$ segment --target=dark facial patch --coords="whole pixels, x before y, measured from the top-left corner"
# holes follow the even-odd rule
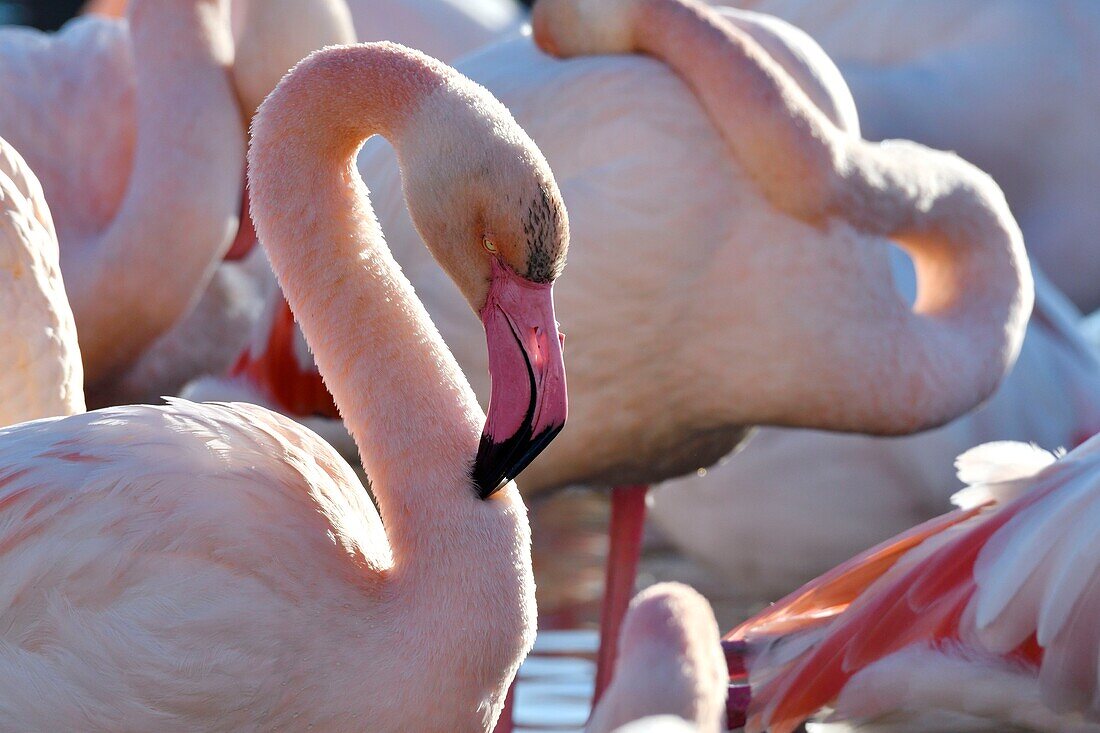
[[[526,277],[535,282],[550,282],[560,274],[563,266],[563,255],[559,239],[564,212],[560,201],[551,194],[547,186],[544,184],[539,187],[539,193],[528,206],[524,227],[528,251],[527,270]]]

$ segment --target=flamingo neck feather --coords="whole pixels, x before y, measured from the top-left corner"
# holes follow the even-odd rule
[[[387,247],[354,162],[362,142],[376,133],[387,137],[399,152],[418,143],[402,135],[429,96],[438,105],[447,93],[434,94],[458,76],[446,66],[394,44],[380,43],[342,49],[340,54],[316,54],[302,62],[264,103],[255,121],[249,165],[255,220],[274,270],[356,445],[379,505],[398,562],[418,556],[430,558],[439,573],[451,557],[434,552],[443,539],[432,528],[460,525],[491,505],[515,515],[501,540],[522,546],[527,524],[514,485],[501,492],[502,503],[477,501],[470,487],[469,469],[477,448],[484,416],[462,372]],[[447,537],[456,556],[465,537]]]

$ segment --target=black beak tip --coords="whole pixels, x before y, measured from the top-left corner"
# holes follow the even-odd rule
[[[553,425],[532,438],[529,427],[525,426],[514,435],[501,442],[494,441],[487,435],[482,435],[478,451],[471,474],[471,480],[478,495],[483,500],[489,498],[522,472],[549,444],[565,425]]]

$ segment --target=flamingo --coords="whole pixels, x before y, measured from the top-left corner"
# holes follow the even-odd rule
[[[85,377],[93,388],[124,367],[192,305],[195,295],[210,277],[214,261],[226,251],[236,227],[244,153],[244,139],[228,69],[233,55],[223,2],[135,3],[129,24],[101,19],[80,19],[52,36],[24,29],[0,30],[0,74],[7,103],[0,108],[0,134],[18,149],[38,175],[54,216],[67,288],[80,335]]]
[[[1100,501],[1100,438],[1094,438],[1061,458],[1028,444],[1005,442],[982,445],[958,458],[959,477],[969,486],[954,498],[960,508],[879,545],[812,582],[732,631],[728,641],[744,652],[751,692],[747,730],[786,733],[824,706],[834,708],[834,719],[878,731],[984,731],[1023,730],[1083,733],[1100,730],[1095,702],[1100,685],[1097,674],[1098,636],[1095,611],[1100,574],[1094,534]]]
[[[151,343],[126,368],[95,389],[95,402],[100,405],[151,401],[165,394],[177,394],[186,382],[198,375],[228,368],[244,346],[249,330],[262,313],[265,294],[272,285],[272,276],[261,251],[252,247],[255,241],[247,209],[247,196],[242,203],[241,223],[236,238],[193,308]],[[344,0],[266,0],[260,4],[246,0],[234,0],[230,3],[231,23],[236,44],[231,75],[245,126],[262,100],[291,66],[310,52],[326,45],[352,43],[356,38]],[[126,4],[120,1],[112,8],[91,8],[97,12],[125,13]]]
[[[347,7],[360,41],[392,40],[420,50],[444,61],[450,61],[497,38],[518,30],[524,16],[521,7],[512,0],[347,0]],[[116,17],[124,16],[128,0],[89,0],[84,7],[84,12]],[[233,0],[234,17],[242,26],[248,11],[238,12],[238,5],[249,5],[257,0]],[[286,29],[309,27],[312,20],[309,13],[294,18],[302,27],[290,22],[283,25]],[[293,47],[299,43],[295,33],[285,32],[283,40]],[[320,12],[330,12],[334,3],[320,3]],[[273,44],[269,49],[277,51],[282,47]],[[278,14],[270,14],[266,17],[278,18]]]
[[[990,173],[1000,183],[1025,235],[1031,256],[1085,314],[1100,307],[1100,268],[1096,254],[1096,233],[1100,228],[1100,213],[1094,203],[1100,184],[1100,147],[1093,123],[1100,113],[1100,92],[1089,71],[1100,65],[1100,6],[1090,0],[1054,0],[1040,4],[1025,0],[935,0],[916,3],[898,0],[722,0],[728,3],[777,15],[809,31],[841,67],[859,105],[866,133],[873,139],[899,136],[955,151]]]
[[[951,494],[961,488],[951,470],[951,459],[973,445],[998,440],[1034,441],[1042,445],[1076,445],[1100,430],[1100,342],[1083,338],[1081,316],[1073,304],[1036,268],[1036,302],[1018,361],[1002,385],[984,406],[939,429],[897,439],[766,428],[757,431],[736,457],[710,468],[704,476],[687,475],[664,484],[653,492],[651,516],[665,538],[729,582],[745,605],[774,599],[865,548],[947,509]],[[1049,184],[1060,156],[1047,155],[1040,146],[1022,150],[984,132],[969,139],[969,131],[986,130],[990,126],[940,122],[940,111],[953,115],[1012,117],[1011,130],[1027,104],[997,113],[999,81],[1015,78],[1010,74],[989,74],[982,77],[991,89],[976,90],[963,105],[933,103],[899,80],[926,77],[921,55],[899,37],[904,29],[930,41],[922,27],[935,24],[934,13],[911,13],[894,3],[869,4],[857,14],[858,2],[806,4],[774,0],[754,5],[806,24],[837,56],[860,98],[860,113],[868,112],[871,136],[903,134],[971,154],[1008,184],[1007,196],[1017,209],[1020,179],[1044,181],[1036,189],[1054,190]],[[977,33],[978,17],[995,16],[1014,21],[994,32],[999,42],[1019,36],[1019,17],[1035,15],[1043,37],[1060,23],[1056,14],[1008,2],[993,6],[979,2],[950,6],[958,37],[935,36],[950,48]],[[813,76],[838,79],[830,91],[838,106],[855,110],[855,102],[832,66],[817,59]],[[892,258],[899,291],[911,300],[916,290],[913,274],[902,257]],[[943,62],[930,69],[954,68],[966,55],[934,49],[925,50]],[[889,79],[899,79],[893,103],[873,93]],[[1023,214],[1029,248],[1045,231],[1027,225],[1036,219]],[[889,68],[869,64],[872,57],[892,53]],[[895,64],[916,54],[921,71]],[[960,78],[937,75],[930,77],[954,88]],[[901,114],[910,104],[925,105],[923,113]],[[917,23],[889,22],[903,12]],[[1015,55],[1002,55],[998,62],[1015,63]],[[861,121],[851,117],[851,129],[858,130]],[[994,144],[1003,155],[979,146]],[[1067,200],[1064,206],[1091,213]],[[1045,85],[1052,94],[1063,85]],[[921,9],[940,7],[935,3],[923,3]],[[935,122],[925,112],[937,109]],[[987,51],[973,50],[975,60]],[[871,26],[875,32],[855,32]]]
[[[0,296],[5,317],[0,322],[0,362],[4,367],[0,381],[0,426],[46,417],[70,415],[84,412],[83,376],[74,318],[66,296],[59,266],[59,249],[51,215],[38,179],[17,151],[0,137]]]
[[[697,733],[719,733],[725,714],[727,678],[725,661],[720,649],[717,623],[709,603],[697,591],[678,583],[660,583],[645,589],[632,600],[624,619],[619,646],[623,651],[615,666],[613,681],[586,726],[586,733],[625,733],[629,730],[673,731],[679,725]]]
[[[522,487],[530,495],[577,483],[624,487],[612,493],[616,537],[640,537],[644,485],[706,466],[737,445],[752,425],[772,423],[896,435],[936,425],[970,408],[994,388],[1018,350],[1033,291],[1019,232],[995,183],[955,156],[903,142],[870,144],[845,131],[855,110],[835,104],[806,36],[753,14],[702,9],[698,4],[614,2],[596,17],[594,7],[549,2],[533,15],[541,44],[575,56],[568,33],[587,43],[590,53],[641,50],[657,58],[595,56],[558,61],[540,52],[527,36],[498,43],[458,64],[463,71],[492,90],[517,116],[547,154],[564,189],[576,241],[571,274],[558,285],[558,302],[573,342],[570,427],[523,474]],[[485,350],[469,337],[479,326],[434,262],[416,252],[421,240],[402,202],[393,154],[382,144],[368,144],[358,162],[396,255],[482,399],[489,394]],[[631,593],[637,545],[619,541],[613,549],[601,626],[598,690],[610,679],[617,629]],[[917,261],[921,296],[912,312],[890,283],[888,236],[905,246]],[[599,45],[633,33],[645,40],[644,46]],[[600,33],[616,22],[623,36]],[[590,23],[569,24],[572,12]]]
[[[0,476],[4,522],[5,640],[0,665],[7,704],[0,708],[0,727],[14,730],[272,730],[276,728],[486,731],[499,713],[507,684],[533,640],[534,603],[526,513],[514,483],[505,480],[559,428],[565,416],[564,372],[550,286],[564,263],[569,227],[551,171],[534,144],[492,95],[441,63],[393,43],[328,48],[311,55],[283,80],[257,113],[249,159],[252,212],[257,231],[361,452],[385,525],[347,464],[315,435],[264,408],[238,403],[118,407],[0,429]],[[480,408],[456,364],[386,248],[352,158],[364,138],[383,133],[400,149],[412,208],[431,250],[462,286],[483,319],[493,367],[494,397],[479,444]],[[533,215],[546,224],[530,236],[522,226]]]

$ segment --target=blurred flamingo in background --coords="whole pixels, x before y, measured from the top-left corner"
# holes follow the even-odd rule
[[[1073,305],[1037,271],[1036,304],[1017,362],[1002,385],[984,405],[945,426],[912,436],[885,438],[774,428],[759,428],[738,454],[707,470],[705,476],[687,476],[664,483],[653,491],[651,515],[662,536],[727,582],[738,604],[752,606],[775,599],[865,548],[949,509],[951,495],[962,487],[951,470],[950,457],[984,440],[1031,440],[1044,445],[1073,447],[1100,429],[1100,340],[1088,341]],[[912,292],[912,282],[901,287]],[[910,274],[901,271],[902,283]]]
[[[534,603],[526,512],[513,484],[501,482],[565,417],[564,374],[550,286],[563,264],[568,232],[556,185],[538,149],[491,95],[433,59],[390,43],[319,51],[283,81],[258,114],[250,159],[253,216],[272,262],[360,448],[386,527],[348,465],[315,435],[262,408],[241,404],[120,407],[0,429],[0,510],[5,516],[3,576],[8,586],[0,670],[7,703],[0,711],[0,727],[11,729],[271,730],[282,727],[342,732],[368,721],[372,730],[486,731],[500,711],[506,687],[534,636]],[[480,410],[468,385],[386,248],[360,180],[346,175],[358,146],[372,133],[386,134],[401,150],[412,208],[434,253],[455,277],[484,321],[497,389],[518,399],[493,401],[479,445]],[[216,27],[207,2],[175,2],[180,17]],[[522,223],[551,206],[558,216],[535,236],[526,236]],[[164,43],[188,43],[182,32]]]
[[[1100,238],[1100,210],[1095,203],[1100,184],[1100,138],[1095,133],[1095,121],[1100,115],[1100,90],[1091,71],[1100,65],[1100,5],[1092,0],[971,0],[962,3],[945,0],[721,0],[726,3],[777,15],[809,32],[839,65],[859,105],[865,135],[871,139],[902,137],[957,152],[991,174],[1001,187],[1024,233],[1030,255],[1085,314],[1100,307]]]
[[[612,682],[586,725],[586,733],[611,733],[617,731],[649,730],[670,733],[679,724],[696,733],[717,733],[724,728],[727,681],[726,664],[720,649],[717,622],[707,600],[689,587],[676,583],[664,583],[652,586],[639,593],[631,602],[624,619],[619,646],[622,652],[616,663]]]
[[[7,103],[0,108],[0,133],[22,154],[40,179],[56,226],[67,289],[77,323],[87,383],[93,390],[124,368],[191,307],[236,231],[244,150],[243,132],[228,72],[233,53],[224,4],[211,0],[196,6],[173,3],[147,3],[135,9],[129,24],[103,19],[80,19],[53,36],[23,29],[0,29],[0,74]]]
[[[743,651],[751,690],[747,730],[787,733],[825,706],[833,709],[832,719],[849,722],[864,730],[935,732],[1026,730],[1055,733],[1099,731],[1100,718],[1095,705],[1100,689],[1097,667],[1100,639],[1096,622],[1100,575],[1095,530],[1100,512],[1100,439],[1095,438],[1060,459],[1031,445],[994,442],[969,451],[958,458],[959,477],[970,486],[955,498],[961,509],[919,526],[851,560],[795,592],[731,632],[729,639]]]
[[[51,215],[39,182],[27,164],[13,147],[0,137],[0,309],[6,315],[0,321],[0,365],[0,426],[47,417],[77,414],[84,411],[83,374],[74,318],[66,296],[59,265],[59,249]]]
[[[261,314],[265,295],[275,286],[261,250],[251,248],[255,240],[245,198],[242,203],[241,224],[234,241],[194,308],[146,348],[132,364],[95,391],[96,402],[109,404],[156,400],[163,394],[177,394],[188,380],[205,373],[218,373],[232,365],[248,339],[248,333]],[[235,44],[232,74],[242,122],[246,127],[260,102],[292,65],[310,52],[326,45],[352,42],[356,39],[349,12],[343,0],[234,0],[229,4]],[[101,12],[124,12],[125,2],[117,2],[110,8],[91,6]]]

